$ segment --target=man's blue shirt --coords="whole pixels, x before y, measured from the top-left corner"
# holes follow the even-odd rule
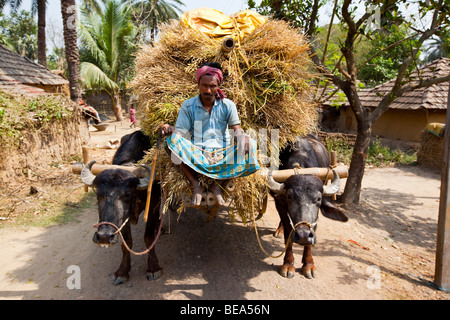
[[[175,130],[181,132],[185,138],[188,131],[192,142],[197,147],[208,149],[227,147],[230,143],[230,136],[227,130],[229,126],[240,124],[240,122],[236,106],[232,101],[226,98],[222,100],[216,99],[210,114],[203,106],[199,94],[197,96],[187,100],[181,106],[176,123]]]

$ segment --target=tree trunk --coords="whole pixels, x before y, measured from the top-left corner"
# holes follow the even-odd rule
[[[359,204],[360,196],[362,181],[364,174],[367,153],[370,142],[371,131],[371,127],[366,119],[362,125],[358,124],[357,136],[352,155],[348,176],[343,194],[341,200],[344,203],[348,203]]]
[[[76,7],[75,0],[61,0],[61,8],[63,23],[63,28],[65,47],[65,51],[68,68],[70,91],[71,98],[73,101],[77,101],[81,99],[81,91],[79,81],[79,54],[77,44],[76,15]]]
[[[353,151],[345,188],[341,200],[344,203],[358,204],[360,199],[360,194],[366,161],[367,152],[370,143],[371,131],[371,123],[368,118],[369,117],[368,110],[363,107],[360,100],[359,100],[356,83],[355,81],[345,81],[341,88],[344,92],[355,115],[357,122],[357,135]],[[350,66],[349,70],[357,70],[353,69]]]
[[[114,94],[111,98],[113,106],[114,114],[116,118],[116,121],[121,121],[124,119],[123,117],[121,105],[121,100],[120,93],[116,94]]]
[[[37,1],[38,13],[38,63],[43,66],[47,68],[46,51],[46,0],[39,0]]]

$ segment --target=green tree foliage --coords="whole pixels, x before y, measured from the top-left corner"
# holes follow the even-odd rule
[[[38,48],[37,56],[38,62],[45,67],[47,66],[46,55],[46,12],[47,0],[32,0],[31,5],[31,12],[33,16],[38,15],[38,19],[37,44]],[[11,12],[16,13],[22,4],[22,0],[0,0],[0,11],[8,4],[10,5]]]
[[[144,26],[140,28],[140,37],[145,41],[153,41],[158,31],[158,27],[160,23],[166,22],[172,19],[177,19],[182,11],[181,7],[185,6],[181,0],[174,0],[170,1],[164,0],[151,0],[149,1],[135,0],[131,1],[133,20],[138,26]]]
[[[121,0],[122,3],[126,3],[130,6],[132,19],[133,23],[137,26],[139,26],[139,33],[138,38],[146,42],[153,41],[155,36],[157,33],[159,24],[169,21],[171,19],[177,19],[182,11],[181,9],[184,5],[182,1],[178,0]],[[109,0],[83,0],[82,3],[84,8],[98,13],[102,12],[102,8]]]
[[[24,10],[14,13],[14,12],[7,16],[0,12],[0,43],[6,46],[13,51],[33,61],[37,60],[37,23],[35,22],[31,13]]]
[[[328,41],[330,32],[328,32],[323,49],[324,54],[319,55],[314,46],[310,46],[311,58],[325,83],[332,83],[335,88],[343,92],[357,121],[357,137],[352,155],[349,173],[344,192],[341,199],[344,203],[358,203],[371,134],[372,125],[383,113],[387,111],[391,103],[406,92],[425,87],[442,82],[449,81],[450,75],[437,78],[425,79],[414,83],[409,83],[410,70],[414,69],[418,63],[417,58],[424,43],[436,34],[440,34],[441,30],[448,30],[450,23],[450,0],[429,0],[425,1],[393,0],[373,0],[364,2],[352,0],[334,0],[333,9],[331,19],[336,18],[343,33],[342,37],[339,41],[340,56],[334,65],[326,62]],[[395,47],[384,44],[380,45],[380,50],[360,63],[357,59],[357,45],[362,39],[367,38],[376,42],[377,32],[387,31],[396,36],[398,32],[404,32],[404,29],[393,27],[401,25],[405,28],[409,28],[414,37],[407,37],[397,41],[390,39],[395,45],[404,44],[410,39],[410,53],[399,63],[394,76],[394,83],[392,87],[382,98],[377,107],[368,109],[359,99],[360,75],[360,70],[378,56],[381,65],[388,66],[397,62],[392,51],[389,56],[384,56],[385,52]],[[320,4],[321,0],[313,0],[310,8],[309,27],[304,30],[312,39],[317,29],[312,27],[318,18],[318,11],[314,10]],[[274,0],[267,2],[263,0],[261,6],[270,3],[274,12],[282,12],[283,4],[290,1]],[[415,14],[409,15],[404,11],[400,12],[400,8],[407,8],[414,5]],[[304,14],[293,8],[292,14],[300,17]],[[372,22],[377,22],[378,28],[371,28]],[[380,72],[382,76],[390,77],[393,75]],[[400,50],[401,55],[405,52]],[[334,25],[331,20],[330,25]]]
[[[106,91],[111,98],[117,120],[122,120],[121,109],[120,94],[133,74],[134,56],[136,48],[135,40],[137,32],[137,28],[131,23],[131,11],[129,5],[113,0],[108,0],[105,4],[102,12],[81,10],[81,22],[79,26],[79,37],[81,42],[80,55],[80,75],[85,87],[89,89],[98,89]]]
[[[274,17],[276,19],[283,19],[291,22],[295,27],[300,28],[307,34],[311,35],[316,32],[316,26],[318,19],[317,11],[328,1],[326,0],[315,1],[311,0],[293,0],[289,1],[275,0],[262,0],[260,4],[256,6],[256,1],[252,0],[248,0],[247,3],[250,9],[255,10],[261,14]]]
[[[403,24],[401,25],[392,24],[386,28],[373,33],[368,41],[365,42],[369,49],[364,58],[367,59],[373,56],[373,58],[358,69],[358,78],[365,83],[369,87],[380,84],[392,79],[396,78],[399,69],[408,56],[410,56],[413,49],[416,45],[417,40],[414,37]],[[416,67],[412,63],[408,68],[408,74]],[[419,50],[415,56],[417,61],[420,55]],[[359,60],[360,65],[365,61]]]

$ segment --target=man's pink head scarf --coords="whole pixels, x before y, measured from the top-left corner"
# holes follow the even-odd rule
[[[210,75],[215,77],[218,81],[218,85],[220,85],[223,79],[223,75],[220,69],[215,68],[208,66],[203,66],[197,70],[196,78],[198,85],[199,83],[201,78],[205,75]],[[221,100],[225,98],[226,98],[226,96],[220,88],[217,91],[216,98]]]

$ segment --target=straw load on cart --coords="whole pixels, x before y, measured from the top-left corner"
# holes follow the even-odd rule
[[[221,87],[227,97],[236,104],[242,127],[245,131],[256,133],[253,137],[259,144],[267,144],[267,156],[278,154],[278,150],[298,136],[312,131],[316,124],[316,110],[310,99],[309,82],[312,77],[307,41],[300,31],[291,27],[287,22],[269,19],[249,10],[239,12],[229,17],[213,9],[203,8],[187,12],[177,21],[161,26],[160,34],[156,42],[141,49],[136,58],[136,74],[130,85],[138,101],[138,113],[143,131],[155,138],[161,123],[175,124],[180,107],[184,101],[198,94],[198,88],[195,79],[196,70],[203,63],[210,61],[220,62],[225,77]],[[245,223],[253,212],[263,213],[268,191],[266,179],[257,172],[251,176],[233,179],[222,186],[224,199],[231,201],[230,212],[239,215]],[[160,178],[164,192],[165,208],[174,200],[181,200],[180,211],[191,204],[192,193],[189,182],[178,167],[174,165],[166,152],[159,152],[156,176]],[[142,162],[148,163],[152,160],[156,149],[152,148]],[[222,183],[204,177],[201,182],[207,188],[213,183]],[[205,208],[215,200],[206,193],[204,199]],[[266,164],[266,158],[261,158],[261,164]],[[216,211],[207,211],[213,216]]]

